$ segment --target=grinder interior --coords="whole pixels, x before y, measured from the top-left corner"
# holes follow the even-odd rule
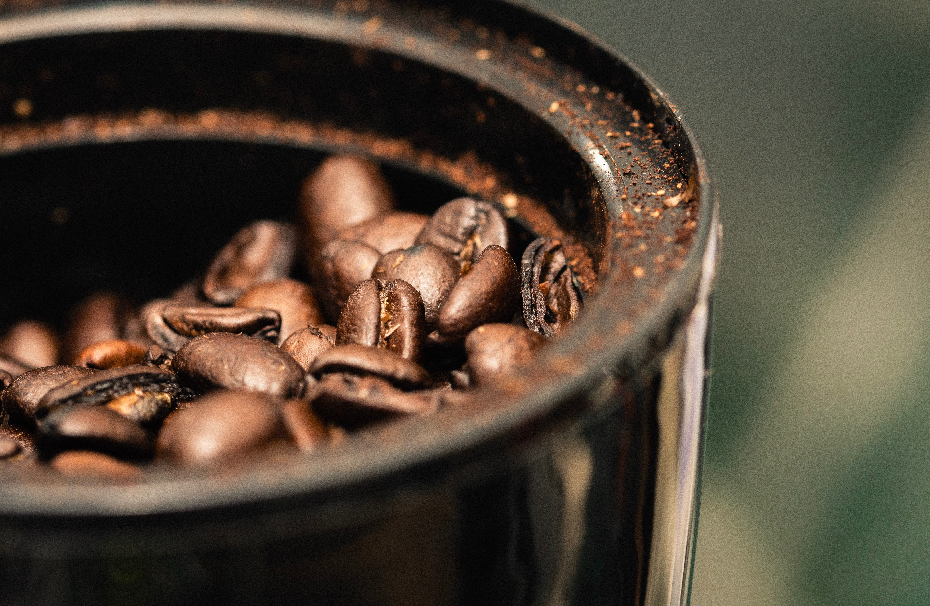
[[[364,154],[383,163],[402,207],[425,211],[465,192],[498,203],[531,231],[562,238],[583,262],[582,281],[597,303],[523,382],[536,386],[531,395],[514,389],[506,415],[490,407],[483,412],[496,418],[415,420],[384,432],[380,442],[359,440],[310,470],[257,480],[257,494],[273,485],[284,492],[348,482],[401,467],[497,435],[523,415],[537,414],[558,390],[578,389],[593,358],[564,373],[564,357],[580,348],[601,360],[623,353],[615,347],[666,300],[665,290],[688,259],[699,211],[697,161],[676,116],[640,76],[597,47],[580,45],[564,31],[530,21],[525,34],[504,19],[496,30],[457,13],[410,6],[350,12],[138,4],[29,15],[10,21],[0,38],[0,186],[4,206],[0,258],[8,277],[0,283],[0,325],[28,315],[60,324],[69,306],[93,290],[116,287],[140,301],[164,294],[205,264],[236,229],[256,218],[289,218],[302,179],[326,154],[336,151]],[[201,504],[228,497],[229,485],[191,482]],[[48,507],[87,507],[80,499],[98,499],[77,489]],[[108,508],[132,510],[141,506],[137,497],[111,494]],[[173,496],[153,496],[144,508],[174,507]]]

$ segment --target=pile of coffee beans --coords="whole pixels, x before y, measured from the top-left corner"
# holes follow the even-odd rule
[[[0,464],[43,464],[69,476],[136,482],[150,466],[230,466],[268,452],[309,451],[337,443],[353,430],[408,415],[429,415],[447,404],[449,394],[486,384],[528,362],[548,339],[562,332],[579,314],[583,295],[559,241],[543,237],[531,241],[513,235],[520,229],[493,204],[466,196],[444,203],[430,216],[396,210],[393,195],[377,164],[352,156],[331,156],[305,180],[294,223],[264,220],[245,226],[219,251],[205,272],[170,295],[135,308],[121,294],[98,292],[77,305],[61,338],[40,321],[24,320],[11,327],[0,340]]]

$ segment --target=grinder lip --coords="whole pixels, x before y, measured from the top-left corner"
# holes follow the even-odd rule
[[[533,40],[546,40],[545,53],[598,81],[610,81],[627,104],[654,118],[661,144],[684,163],[692,204],[697,205],[696,228],[683,263],[632,323],[618,329],[625,297],[630,292],[629,268],[618,263],[599,279],[599,291],[576,324],[542,352],[535,367],[514,382],[481,389],[475,399],[484,402],[508,401],[506,406],[488,405],[477,411],[456,411],[433,418],[412,419],[391,424],[348,440],[333,452],[304,456],[273,470],[246,470],[233,478],[184,473],[158,474],[138,485],[106,486],[51,482],[0,482],[0,513],[9,515],[132,516],[228,507],[268,500],[317,502],[372,501],[396,488],[450,480],[456,474],[482,474],[524,453],[566,424],[576,422],[596,404],[581,395],[611,376],[623,381],[658,356],[697,301],[705,254],[718,227],[716,202],[703,157],[678,110],[654,84],[616,51],[564,20],[510,1],[483,0],[474,2],[448,2],[444,14],[522,31]],[[95,33],[207,28],[328,38],[395,52],[387,35],[373,42],[362,35],[375,17],[351,14],[338,22],[320,18],[309,9],[295,3],[217,5],[153,4],[143,2],[12,10],[0,11],[0,44],[39,38]],[[600,192],[614,212],[621,205],[617,169],[605,161],[602,146],[592,150],[585,147],[598,138],[574,128],[571,117],[535,106],[525,106],[555,128],[564,129],[572,146],[594,173]],[[480,64],[456,65],[457,57],[432,55],[442,69],[457,70],[491,88],[505,90],[511,85],[478,54]],[[410,36],[428,27],[419,22],[408,24]],[[458,45],[470,52],[467,40]]]

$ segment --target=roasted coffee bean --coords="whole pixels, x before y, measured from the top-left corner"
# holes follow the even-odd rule
[[[173,413],[167,420],[158,438],[156,447],[157,457],[180,465],[191,466],[204,466],[234,462],[271,446],[286,436],[285,431],[278,413],[278,407],[274,399],[266,395],[254,392],[221,390],[213,392],[190,403],[188,408]]]
[[[296,231],[293,226],[279,222],[267,221],[258,221],[240,230],[220,252],[211,264],[203,280],[202,292],[208,300],[218,305],[230,305],[253,285],[278,278],[286,277],[289,273],[296,254]]]
[[[304,247],[305,257],[310,275],[319,275],[318,259],[321,249],[328,242],[338,238],[341,231],[387,213],[393,209],[393,196],[377,164],[362,158],[350,156],[330,156],[305,181],[301,191],[298,210],[304,234]]]
[[[287,433],[295,445],[302,451],[307,452],[315,450],[331,442],[331,433],[329,428],[313,411],[309,402],[303,399],[290,399],[280,403],[280,416]]]
[[[374,268],[381,257],[381,253],[364,243],[346,240],[336,240],[327,244],[321,251],[321,269],[323,278],[319,281],[327,316],[333,319],[338,318],[340,311],[355,288],[363,281],[369,279]]]
[[[531,329],[548,337],[558,334],[577,318],[582,306],[580,292],[575,283],[574,275],[564,253],[560,241],[548,238],[539,238],[529,245],[523,255],[521,271],[523,314],[526,325]]]
[[[304,372],[298,363],[288,354],[272,344],[262,339],[228,333],[211,333],[193,339],[176,353],[172,361],[172,367],[179,377],[197,390],[204,391],[217,388],[236,389],[261,392],[280,398],[298,397],[302,391]]]
[[[413,389],[427,385],[429,374],[419,365],[387,349],[354,344],[336,346],[321,353],[310,367],[310,374],[318,378],[329,373],[346,373],[377,376],[389,381],[392,385],[405,389]]]
[[[137,466],[102,453],[90,451],[71,450],[60,453],[50,461],[51,468],[66,476],[91,480],[121,483],[134,483],[142,480],[143,476],[142,470]]]
[[[54,365],[58,362],[59,352],[59,342],[57,334],[46,324],[31,320],[24,320],[13,325],[0,341],[0,355],[13,359],[30,368]]]
[[[498,245],[507,250],[508,244],[508,233],[506,220],[492,204],[463,196],[445,204],[434,213],[415,240],[417,244],[429,243],[438,246],[458,259],[463,268],[476,261],[487,246]]]
[[[437,328],[441,336],[450,339],[462,339],[473,329],[483,324],[510,321],[520,308],[520,275],[516,265],[508,252],[499,246],[492,245],[487,247],[478,259],[464,275],[458,280],[440,309]]]
[[[523,327],[510,324],[486,324],[475,329],[466,337],[465,346],[468,357],[467,366],[471,382],[477,385],[485,384],[504,373],[511,373],[532,361],[537,350],[546,343],[546,339],[538,333]]]
[[[170,304],[162,307],[161,314],[167,326],[181,336],[190,338],[210,333],[227,332],[265,338],[272,340],[276,339],[281,325],[281,313],[271,309],[237,307],[181,306]]]
[[[148,365],[134,365],[97,371],[90,374],[72,379],[47,392],[36,407],[36,417],[41,419],[58,408],[73,406],[94,406],[105,405],[119,412],[125,412],[132,418],[141,422],[148,422],[163,417],[169,411],[176,399],[188,396],[173,373]]]
[[[415,288],[420,294],[424,306],[426,323],[429,328],[435,327],[438,320],[439,309],[445,301],[460,275],[460,266],[451,254],[432,244],[420,244],[410,248],[390,252],[382,256],[372,273],[371,277],[386,282],[393,280],[403,280]]]
[[[361,376],[350,374],[337,373],[327,375],[321,379],[312,402],[314,410],[323,418],[335,424],[351,428],[369,424],[404,415],[433,413],[439,408],[440,402],[437,392],[405,392],[393,386],[387,380],[374,376]]]
[[[136,336],[128,333],[127,328],[134,327],[136,314],[132,305],[120,295],[107,291],[102,291],[93,294],[79,303],[71,312],[71,317],[63,343],[61,358],[64,362],[73,363],[79,353],[91,345],[100,341],[119,339]]]
[[[336,342],[340,344],[354,343],[374,347],[378,345],[380,338],[381,321],[380,321],[382,309],[381,305],[380,294],[383,282],[373,279],[369,279],[359,284],[349,297],[342,309],[336,328],[337,330]]]
[[[373,279],[361,283],[344,307],[337,326],[337,344],[355,343],[368,346],[386,348],[405,358],[413,360],[417,358],[426,336],[425,309],[419,293],[413,286],[402,280],[395,280],[385,283]]]
[[[376,250],[380,254],[384,254],[393,250],[409,248],[416,243],[416,239],[429,219],[427,215],[405,212],[391,212],[385,215],[374,218],[344,230],[339,235],[339,239],[360,242]]]
[[[154,444],[150,435],[137,424],[110,408],[97,406],[66,406],[53,411],[40,422],[37,443],[38,450],[45,458],[64,450],[88,450],[105,453],[123,459],[142,459],[150,457],[153,452]]]
[[[74,366],[84,366],[97,369],[104,369],[141,364],[146,361],[147,349],[136,342],[120,339],[101,341],[89,346],[79,353],[74,362]]]
[[[4,410],[18,421],[30,424],[34,422],[42,399],[52,390],[71,381],[86,377],[99,372],[85,367],[69,366],[48,366],[25,372],[17,377],[12,384],[0,393],[0,401],[3,405]]]
[[[235,304],[237,308],[262,308],[276,311],[280,316],[280,328],[276,343],[280,344],[294,332],[312,325],[322,324],[324,319],[311,288],[302,282],[287,278],[280,278],[252,286],[237,299]],[[253,334],[246,331],[241,331],[247,334]]]
[[[331,326],[323,325],[318,327],[311,326],[295,332],[280,346],[281,350],[289,354],[298,362],[305,372],[308,372],[313,360],[321,353],[335,345],[336,329]]]

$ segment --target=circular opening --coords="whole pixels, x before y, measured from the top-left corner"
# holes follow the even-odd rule
[[[244,479],[158,476],[149,485],[104,489],[21,482],[5,501],[12,510],[143,512],[201,507],[307,491],[338,490],[416,465],[448,468],[513,437],[513,427],[564,408],[597,368],[620,366],[647,351],[679,302],[667,294],[694,281],[692,248],[701,210],[699,164],[677,119],[638,75],[602,49],[560,28],[544,48],[529,34],[485,27],[449,14],[411,16],[398,12],[350,15],[305,10],[291,12],[223,7],[135,7],[126,15],[119,6],[24,17],[0,41],[0,191],[9,202],[0,258],[12,276],[0,288],[0,324],[28,315],[61,324],[69,305],[89,292],[118,285],[140,301],[165,293],[205,264],[234,231],[255,218],[288,218],[302,180],[327,153],[338,150],[367,155],[382,162],[402,207],[424,210],[466,192],[510,209],[527,231],[564,238],[591,300],[578,325],[547,350],[528,374],[483,396],[489,403],[473,414],[406,420],[359,436],[335,451],[296,459],[277,472],[259,470]],[[580,62],[565,58],[587,53]]]

